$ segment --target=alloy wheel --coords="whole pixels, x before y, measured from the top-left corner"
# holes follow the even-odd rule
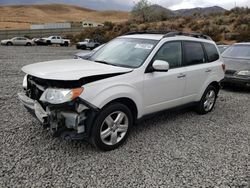
[[[128,130],[129,122],[128,117],[124,112],[120,111],[116,111],[108,115],[104,120],[101,126],[100,133],[100,137],[103,143],[107,145],[114,145],[120,142],[125,136]]]
[[[214,103],[215,103],[216,95],[214,90],[209,90],[207,94],[206,95],[204,103],[204,108],[206,112],[210,111],[213,107]]]

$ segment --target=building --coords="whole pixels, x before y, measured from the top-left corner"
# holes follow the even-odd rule
[[[67,28],[71,28],[71,23],[45,23],[43,24],[31,24],[30,27],[31,30],[40,29],[60,29]]]

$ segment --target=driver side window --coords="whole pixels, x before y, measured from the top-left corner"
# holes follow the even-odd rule
[[[170,69],[173,68],[180,67],[181,65],[182,57],[182,53],[181,42],[168,42],[164,44],[157,53],[154,58],[153,61],[158,60],[162,60],[168,62],[169,64]]]

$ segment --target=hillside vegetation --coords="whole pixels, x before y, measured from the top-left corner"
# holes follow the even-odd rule
[[[94,21],[99,22],[109,21],[116,22],[120,22],[128,20],[129,14],[128,12],[116,11],[98,11],[80,7],[70,5],[56,4],[46,4],[44,5],[29,5],[7,6],[0,6],[0,29],[25,29],[30,28],[30,23],[43,23],[66,22],[78,22],[86,20]]]
[[[166,18],[161,16],[157,17],[159,20],[150,19],[156,17],[151,14],[147,17],[144,16],[144,12],[142,12],[142,19],[137,19],[139,14],[133,14],[129,21],[122,23],[117,23],[105,22],[105,27],[100,29],[88,29],[80,34],[75,36],[71,36],[74,41],[78,41],[89,37],[94,38],[98,38],[102,41],[105,42],[115,37],[131,31],[146,31],[144,30],[153,31],[164,31],[162,32],[173,31],[196,32],[206,34],[210,36],[214,41],[222,43],[229,44],[236,42],[249,41],[250,43],[250,8],[235,8],[231,10],[207,15],[202,15],[199,13],[195,13],[191,16],[180,16],[170,17]],[[142,21],[143,18],[147,21]]]

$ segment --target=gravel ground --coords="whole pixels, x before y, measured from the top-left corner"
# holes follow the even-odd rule
[[[126,144],[116,150],[109,152],[100,152],[87,143],[78,141],[70,142],[63,141],[59,138],[54,138],[32,117],[26,111],[18,101],[16,93],[21,91],[22,80],[24,75],[20,70],[22,66],[35,62],[57,59],[71,58],[77,51],[73,48],[55,47],[2,47],[0,49],[0,85],[1,89],[0,96],[0,142],[0,187],[134,187],[250,187],[250,93],[245,91],[222,90],[220,94],[214,111],[206,115],[201,116],[190,110],[185,110],[160,114],[134,127]]]

